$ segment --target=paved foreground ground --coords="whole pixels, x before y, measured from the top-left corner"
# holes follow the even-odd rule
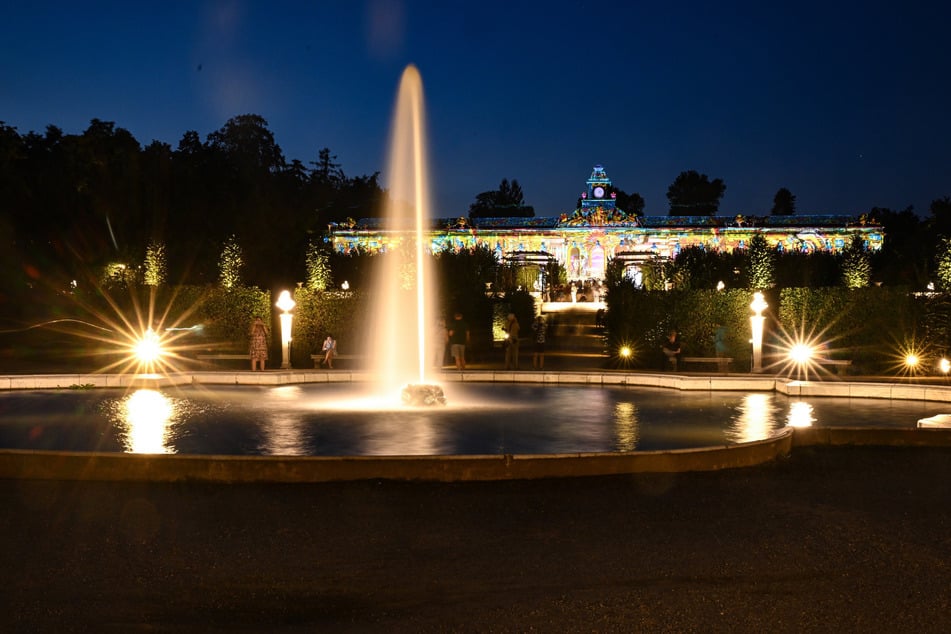
[[[655,632],[776,631],[948,632],[951,625],[951,449],[798,449],[790,460],[754,468],[711,473],[459,484],[380,482],[266,486],[0,481],[0,631],[303,632]]]

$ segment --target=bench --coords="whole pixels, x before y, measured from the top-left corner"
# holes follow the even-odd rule
[[[717,364],[719,372],[724,373],[724,374],[729,372],[729,366],[733,359],[729,357],[688,357],[684,356],[679,360],[684,364],[693,363],[697,364],[706,363]]]
[[[845,374],[848,367],[852,364],[851,360],[819,358],[814,358],[810,361],[816,365],[825,366],[833,366],[837,374]]]
[[[196,359],[205,361],[212,360],[250,360],[250,353],[221,353],[219,354],[198,354]]]
[[[338,354],[333,357],[334,360],[350,360],[363,359],[365,355],[343,354]],[[311,358],[314,364],[314,368],[319,368],[321,362],[324,358],[326,354],[311,354]]]

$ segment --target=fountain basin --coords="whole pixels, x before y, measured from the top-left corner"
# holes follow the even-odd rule
[[[592,446],[577,450],[540,443],[531,454],[517,444],[508,444],[486,454],[433,455],[430,436],[400,438],[400,442],[423,442],[407,455],[384,454],[327,456],[302,456],[291,446],[291,452],[230,455],[208,455],[159,452],[183,448],[162,446],[161,424],[145,421],[138,442],[155,441],[154,453],[123,453],[129,450],[117,445],[105,452],[102,438],[93,450],[76,451],[33,445],[28,448],[0,448],[0,478],[245,482],[312,482],[372,478],[454,481],[576,476],[719,469],[756,465],[789,453],[792,447],[811,444],[950,445],[949,430],[915,429],[917,420],[947,409],[940,401],[951,401],[951,390],[922,386],[880,384],[874,392],[871,384],[807,384],[760,377],[738,377],[727,386],[759,387],[763,391],[744,394],[746,413],[733,423],[732,440],[714,439],[711,445],[658,449],[647,426],[636,425],[639,435],[634,449],[603,451]],[[610,373],[545,373],[540,381],[526,387],[544,388],[578,406],[580,397],[605,396],[603,386],[616,386],[624,382],[680,384],[682,389],[657,390],[675,401],[698,391],[709,392],[709,380],[724,384],[722,378],[690,376]],[[275,390],[287,404],[301,401],[294,394],[303,373],[252,373],[170,376],[149,383],[147,391],[205,390],[208,384],[224,385],[256,402],[261,390]],[[103,375],[62,376],[0,377],[0,386],[13,379],[24,388],[35,382],[64,386],[135,385],[118,390],[83,389],[0,392],[0,396],[19,395],[48,402],[49,396],[114,393],[131,397],[142,384],[127,377]],[[448,412],[454,418],[453,400],[463,409],[473,404],[452,397],[452,388],[496,387],[508,392],[527,385],[513,383],[513,373],[486,372],[445,375],[451,399],[447,408],[411,408],[411,413]],[[768,399],[788,399],[790,404],[814,403],[811,426],[793,428],[776,419],[765,425],[760,413]],[[836,408],[860,402],[849,394],[859,390],[867,396],[860,401],[870,406],[863,419],[847,414],[837,421],[822,420]],[[324,373],[316,387],[358,389],[362,383],[342,373]],[[20,416],[14,425],[43,437],[36,422],[51,420],[40,407],[31,418]],[[377,406],[356,399],[342,402],[339,409],[360,417],[360,410]],[[294,428],[293,413],[278,411],[272,430]],[[382,426],[383,438],[399,438],[399,429],[406,430],[402,412],[397,424]],[[524,429],[545,428],[545,422],[534,421],[522,411],[508,414],[526,423]],[[892,394],[909,394],[908,387],[920,388],[922,399],[913,401],[890,398]],[[236,437],[227,425],[217,427],[220,436],[235,441]],[[235,386],[235,375],[257,384],[256,388]],[[708,418],[706,411],[698,410],[691,415],[695,423]],[[800,399],[802,392],[822,392],[821,398]],[[575,435],[589,428],[584,425],[566,427]],[[551,409],[571,411],[565,402],[556,402]],[[484,395],[477,391],[469,396],[484,404]],[[390,408],[406,410],[396,397]],[[621,387],[628,397],[637,397],[636,391]],[[572,386],[583,390],[579,394],[563,388]],[[500,417],[486,409],[490,421]],[[154,402],[148,411],[161,412]],[[826,398],[833,391],[843,398]],[[281,434],[274,434],[271,441],[281,441]],[[282,439],[294,441],[294,433]],[[615,432],[615,442],[624,436]]]

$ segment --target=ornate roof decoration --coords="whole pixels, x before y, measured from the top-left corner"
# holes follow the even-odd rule
[[[602,221],[597,207],[578,209],[560,216],[493,218],[464,219],[457,217],[431,219],[431,229],[444,230],[538,229],[572,227],[582,228],[602,226],[606,227],[673,228],[710,227],[723,229],[740,228],[745,229],[763,227],[834,227],[879,226],[876,222],[866,216],[809,214],[784,216],[744,216],[744,225],[739,227],[734,216],[633,216],[615,208],[612,215],[606,214]],[[363,218],[352,225],[350,221],[331,225],[334,230],[384,230],[383,218]],[[585,216],[585,212],[593,212],[595,217]]]
[[[605,226],[639,226],[639,222],[636,216],[631,215],[611,205],[582,206],[570,214],[563,214],[559,219],[559,226],[580,226],[584,227]]]

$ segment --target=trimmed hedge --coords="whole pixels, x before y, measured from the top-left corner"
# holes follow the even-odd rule
[[[329,333],[336,339],[339,354],[365,354],[363,347],[368,321],[371,316],[371,305],[367,292],[317,291],[299,287],[293,296],[297,304],[294,314],[291,354],[291,362],[294,367],[312,367],[310,356],[319,352],[324,339]]]
[[[609,288],[607,296],[608,311],[605,319],[609,350],[616,350],[625,345],[633,348],[634,357],[628,364],[634,367],[659,369],[665,366],[660,344],[671,328],[678,329],[685,356],[715,356],[714,335],[717,325],[723,325],[727,331],[728,356],[734,357],[734,369],[745,372],[750,366],[748,341],[750,337],[749,317],[750,292],[736,290],[714,291],[705,290],[689,291],[644,291],[626,283]]]
[[[803,337],[826,344],[830,358],[852,359],[854,373],[865,374],[893,373],[901,367],[903,352],[915,349],[920,355],[931,356],[944,347],[944,343],[927,336],[928,328],[927,308],[933,299],[901,287],[879,287],[852,289],[835,287],[821,289],[795,288],[782,290],[777,323],[774,332],[777,338],[793,341]]]
[[[767,318],[764,346],[764,366],[778,362],[791,344],[802,339],[825,344],[829,357],[852,360],[851,373],[872,375],[901,373],[903,352],[914,350],[925,359],[922,371],[930,372],[937,359],[951,349],[951,296],[940,294],[920,294],[901,287],[877,287],[856,289],[830,287],[774,289],[765,293],[769,307],[764,314]],[[728,355],[734,358],[735,371],[749,371],[751,365],[750,324],[752,291],[743,290],[709,291],[644,291],[624,282],[609,288],[606,321],[609,349],[616,350],[625,344],[633,347],[635,356],[627,365],[643,368],[662,368],[664,363],[660,348],[661,341],[671,327],[679,330],[685,356],[714,356],[713,336],[717,323],[725,326],[728,333]]]

